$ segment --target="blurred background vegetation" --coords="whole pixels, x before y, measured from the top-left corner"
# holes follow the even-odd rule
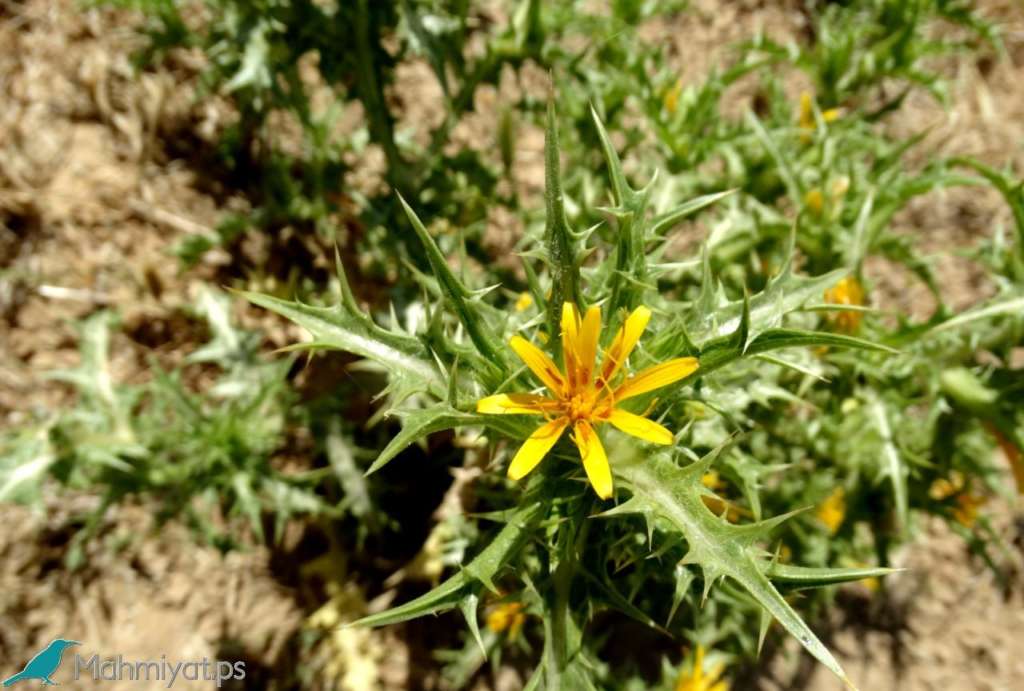
[[[462,282],[481,291],[509,329],[528,325],[545,299],[545,280],[531,268],[544,230],[544,120],[549,102],[557,103],[566,216],[609,249],[621,242],[623,184],[652,187],[645,200],[658,293],[699,306],[712,274],[732,301],[760,293],[763,318],[793,310],[771,286],[795,248],[796,269],[813,277],[844,268],[850,277],[801,296],[796,322],[898,349],[896,358],[820,347],[748,360],[707,380],[677,408],[689,447],[703,450],[739,434],[736,451],[703,480],[732,521],[812,508],[784,525],[772,546],[778,561],[811,566],[909,566],[908,574],[791,595],[790,601],[838,651],[864,688],[923,688],[966,664],[978,678],[956,688],[997,688],[1024,673],[1012,652],[1024,624],[1004,603],[1020,603],[1021,534],[1017,494],[1024,486],[1024,205],[1019,176],[1023,12],[1011,3],[943,0],[819,2],[501,1],[132,0],[82,3],[28,0],[0,5],[0,317],[0,506],[9,530],[0,539],[0,613],[23,626],[0,627],[2,673],[47,639],[65,634],[120,652],[193,648],[250,662],[249,688],[521,688],[536,664],[542,625],[512,593],[484,605],[480,647],[457,613],[374,631],[337,626],[420,594],[475,556],[495,527],[478,516],[505,509],[514,495],[479,430],[432,431],[370,476],[366,472],[402,427],[387,408],[403,394],[381,369],[346,353],[296,354],[275,352],[309,337],[301,329],[234,296],[239,289],[321,305],[348,300],[377,321],[431,338],[441,289],[397,196],[407,199]],[[702,605],[699,571],[626,567],[647,557],[636,525],[606,551],[624,570],[617,594],[601,591],[599,688],[695,688],[697,650],[737,688],[833,688],[772,629],[761,655],[757,609],[738,592],[722,589]],[[944,632],[934,611],[972,611],[952,641],[990,640],[987,657],[969,647],[933,666]],[[154,616],[168,618],[161,635],[130,636]],[[677,210],[684,200],[730,190],[718,203]],[[665,631],[636,616],[634,607],[669,615]],[[622,158],[623,180],[607,174],[606,146]],[[595,277],[612,249],[583,263]],[[963,594],[968,579],[985,581],[982,595]],[[849,304],[851,312],[824,312],[824,303]]]

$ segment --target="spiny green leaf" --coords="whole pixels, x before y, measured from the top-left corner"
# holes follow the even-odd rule
[[[17,501],[22,502],[36,501],[39,497],[40,488],[49,469],[57,459],[47,437],[47,429],[42,429],[24,431],[5,440],[7,444],[0,448],[0,504]]]
[[[734,189],[703,195],[687,201],[672,209],[653,218],[650,224],[650,236],[659,237],[681,220],[736,192],[735,188]]]
[[[1021,315],[1024,311],[1024,295],[1008,295],[988,304],[973,309],[942,322],[931,329],[928,334],[934,334],[962,327],[977,321],[1003,315]]]
[[[811,347],[824,346],[860,349],[895,354],[900,352],[886,345],[851,336],[836,333],[783,328],[776,328],[765,331],[748,346],[747,354],[752,355],[790,347]]]
[[[358,470],[349,442],[342,433],[341,423],[338,418],[331,418],[328,423],[328,429],[325,448],[328,461],[344,493],[344,500],[347,507],[352,514],[365,520],[369,518],[373,508],[365,479]]]
[[[769,282],[763,291],[750,298],[750,308],[751,338],[755,338],[760,334],[771,329],[781,326],[783,316],[800,308],[812,297],[820,298],[826,289],[832,286],[848,272],[841,269],[815,277],[799,277],[792,274],[790,261],[787,261],[781,272]],[[742,301],[735,301],[719,311],[719,315],[724,315],[724,319],[713,333],[714,336],[720,336],[733,330],[741,317]]]
[[[680,605],[688,592],[695,577],[693,571],[681,564],[677,564],[675,568],[675,573],[673,597],[672,602],[665,626],[670,626]]]
[[[517,509],[514,515],[495,537],[489,545],[462,570],[431,591],[405,604],[358,620],[351,625],[375,627],[392,624],[451,609],[459,605],[465,596],[468,588],[480,583],[494,590],[493,580],[500,569],[512,558],[544,513],[544,502],[531,500]]]
[[[607,265],[610,272],[608,311],[613,314],[621,308],[631,310],[637,306],[644,291],[651,288],[647,281],[646,237],[644,232],[645,216],[652,182],[642,190],[633,190],[627,182],[618,156],[598,115],[592,106],[591,112],[602,146],[612,185],[612,192],[616,206],[609,210],[617,221],[614,264]]]
[[[995,186],[1011,209],[1017,236],[1016,249],[1018,271],[1024,271],[1024,186],[1018,178],[1011,173],[1004,173],[969,157],[954,158],[952,163],[966,166],[973,169]],[[1024,272],[1020,275],[1024,279]]]
[[[774,562],[765,570],[765,575],[776,583],[781,583],[802,588],[813,588],[863,580],[869,578],[883,577],[900,571],[903,569],[879,567],[831,568],[805,567]]]
[[[262,508],[259,500],[252,486],[252,478],[248,473],[239,472],[232,477],[231,485],[234,490],[236,499],[236,508],[249,520],[250,526],[257,537],[261,542],[264,538],[264,534],[262,522]]]
[[[109,358],[110,331],[118,318],[111,312],[101,311],[87,318],[79,325],[81,362],[75,369],[48,371],[44,378],[67,382],[76,387],[79,393],[101,408],[108,418],[108,423],[112,428],[108,430],[119,443],[132,444],[136,441],[131,422],[131,405],[124,394],[117,389],[111,370]]]
[[[399,379],[412,388],[430,392],[440,398],[444,398],[446,387],[431,359],[420,341],[412,337],[368,326],[366,320],[350,314],[339,306],[319,307],[288,301],[259,293],[240,291],[241,295],[253,303],[284,316],[303,328],[313,336],[313,343],[299,344],[298,348],[329,348],[354,353],[383,366],[391,380]]]
[[[901,530],[905,531],[909,525],[909,514],[907,480],[908,471],[896,446],[885,404],[879,398],[874,398],[870,403],[872,418],[877,428],[880,438],[884,473],[892,485],[898,524]]]
[[[784,156],[774,140],[765,128],[760,119],[752,111],[748,111],[746,118],[756,137],[768,152],[776,164],[778,172],[793,202],[798,205],[801,201],[802,191],[798,176],[793,171],[790,160]]]
[[[580,573],[603,594],[614,608],[638,622],[667,635],[667,631],[650,617],[631,602],[623,595],[606,579],[600,578],[585,568],[581,568]]]
[[[618,155],[596,110],[591,103],[591,116],[597,131],[607,166],[614,200],[619,206],[630,209],[636,206],[638,193],[630,187],[623,171]]]
[[[666,452],[644,457],[638,454],[617,463],[613,470],[632,492],[635,500],[650,507],[665,519],[686,538],[690,550],[685,561],[699,565],[705,572],[705,578],[712,578],[721,574],[739,583],[761,606],[767,610],[816,658],[848,684],[848,678],[838,662],[768,580],[749,546],[746,537],[738,535],[737,528],[715,517],[703,504],[700,478],[714,456],[681,469]]]
[[[439,283],[445,297],[462,324],[477,350],[492,364],[501,367],[503,359],[493,338],[493,331],[486,323],[473,302],[473,293],[458,280],[452,272],[443,255],[418,217],[399,193],[398,198],[414,230],[424,247],[428,261]]]
[[[388,444],[366,472],[366,476],[376,472],[409,446],[432,433],[460,426],[479,423],[480,419],[475,415],[461,412],[452,408],[439,405],[424,409],[399,413],[402,417],[402,430]]]
[[[469,593],[463,597],[460,603],[460,609],[475,641],[484,657],[487,658],[487,652],[480,634],[478,619],[479,597],[474,593]]]

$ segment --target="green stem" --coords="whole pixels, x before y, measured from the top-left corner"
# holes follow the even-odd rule
[[[550,616],[545,623],[546,633],[545,655],[546,659],[546,689],[563,689],[562,681],[570,660],[579,644],[579,633],[571,620],[570,599],[572,585],[577,563],[577,557],[583,550],[590,523],[586,518],[592,506],[592,496],[588,493],[579,502],[569,521],[563,525],[559,535],[557,549],[558,563],[552,576],[553,591],[550,597]]]

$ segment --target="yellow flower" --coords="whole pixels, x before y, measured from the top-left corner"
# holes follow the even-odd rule
[[[740,521],[742,517],[750,515],[750,512],[743,508],[719,497],[708,495],[702,495],[702,500],[704,504],[710,511],[719,516],[724,515],[729,522],[736,523]]]
[[[819,507],[816,512],[816,516],[825,524],[831,534],[835,534],[845,518],[846,509],[845,490],[840,486],[835,489],[825,500]]]
[[[823,191],[823,187],[813,187],[806,192],[803,199],[805,207],[816,216],[821,216],[828,209],[829,217],[833,219],[837,217],[842,208],[842,201],[850,186],[849,177],[843,176],[834,180],[828,188],[828,195]]]
[[[929,496],[936,501],[942,501],[953,496],[964,489],[965,481],[963,474],[960,471],[952,470],[949,478],[938,478],[934,480],[929,489]]]
[[[727,520],[734,523],[739,521],[744,516],[749,516],[750,512],[745,509],[719,497],[705,494],[701,498],[707,508],[720,517],[724,514]],[[716,470],[710,470],[702,475],[701,482],[703,486],[714,491],[720,491],[726,488],[727,484]]]
[[[810,140],[811,133],[816,129],[817,125],[814,113],[814,99],[810,92],[806,91],[801,93],[797,120],[801,133],[801,139],[806,142]],[[820,112],[823,122],[830,123],[838,119],[842,114],[842,110],[838,108],[831,108]]]
[[[810,92],[804,91],[800,96],[798,123],[801,129],[806,130],[813,130],[816,125],[814,115],[814,101]]]
[[[498,604],[487,614],[486,622],[487,628],[496,633],[508,632],[509,637],[516,638],[525,621],[524,603],[512,601]]]
[[[804,199],[805,206],[815,214],[819,216],[822,212],[824,207],[824,196],[819,188],[816,187],[811,189],[805,194]]]
[[[979,508],[987,502],[987,497],[972,491],[963,474],[957,471],[953,471],[949,479],[943,478],[936,479],[929,488],[930,497],[938,501],[942,501],[952,498],[955,503],[952,510],[952,517],[959,523],[968,528],[973,527],[979,512]]]
[[[678,100],[681,94],[683,83],[680,78],[669,90],[668,88],[663,97],[663,104],[667,112],[674,115],[678,106]]]
[[[703,486],[713,490],[721,490],[726,486],[724,481],[721,478],[718,472],[714,470],[708,470],[702,477],[701,481]]]
[[[954,519],[962,525],[969,528],[973,527],[978,515],[980,508],[987,502],[987,498],[981,495],[971,492],[968,492],[957,495],[956,499],[957,505],[953,512]]]
[[[528,309],[533,303],[533,299],[529,292],[521,292],[515,304],[515,308],[516,312],[523,312]]]
[[[508,476],[514,480],[520,479],[534,469],[555,444],[567,428],[572,427],[572,439],[579,449],[586,474],[596,493],[603,499],[611,498],[613,489],[612,476],[605,451],[594,426],[607,422],[626,433],[656,444],[672,444],[673,436],[669,429],[617,406],[623,401],[666,386],[684,378],[698,369],[698,361],[691,357],[677,358],[623,378],[616,386],[612,384],[649,321],[652,312],[645,307],[639,307],[631,313],[604,353],[600,368],[594,369],[601,327],[600,307],[592,306],[582,318],[574,304],[564,303],[561,320],[564,372],[542,351],[525,339],[515,335],[511,340],[510,346],[547,388],[553,396],[521,393],[492,395],[478,401],[477,411],[486,414],[517,414],[542,415],[547,419],[518,450],[509,467]]]
[[[864,293],[862,287],[854,276],[846,276],[833,287],[825,291],[824,296],[825,303],[833,304],[862,306],[864,302]],[[841,311],[830,314],[830,318],[839,330],[848,333],[853,333],[859,328],[863,314],[858,311]]]
[[[695,657],[692,668],[689,672],[683,672],[677,681],[675,691],[729,691],[729,683],[725,680],[719,680],[724,670],[724,664],[720,663],[713,666],[706,676],[704,672],[704,648],[699,643],[696,648]]]

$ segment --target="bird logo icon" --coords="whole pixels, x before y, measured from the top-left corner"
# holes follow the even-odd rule
[[[41,651],[34,656],[25,666],[22,671],[2,681],[2,687],[8,687],[20,681],[31,680],[41,681],[43,685],[58,685],[51,677],[56,671],[61,663],[64,650],[69,647],[81,644],[77,641],[59,638],[54,640]]]

